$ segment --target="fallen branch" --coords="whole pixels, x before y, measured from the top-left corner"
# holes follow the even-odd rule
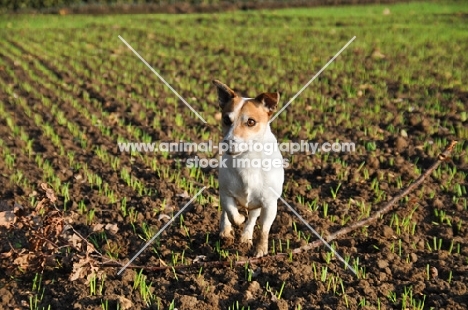
[[[448,158],[454,147],[457,143],[457,141],[452,141],[441,154],[439,154],[437,161],[432,164],[417,180],[401,191],[381,208],[371,216],[363,220],[359,221],[332,234],[324,238],[328,243],[359,228],[370,225],[378,220],[381,216],[390,212],[395,206],[398,201],[407,195],[418,187],[438,166]],[[177,270],[190,268],[211,267],[217,267],[236,266],[260,262],[268,259],[284,257],[291,255],[288,253],[278,253],[271,256],[266,256],[258,258],[251,258],[246,260],[228,261],[211,261],[205,262],[201,261],[187,265],[171,266],[141,266],[131,265],[126,268],[141,269],[152,271],[158,271],[170,269],[177,269]],[[322,245],[320,239],[301,247],[291,250],[294,254],[313,249]],[[125,264],[115,261],[111,263],[102,263],[100,267],[121,267]]]
[[[376,221],[383,215],[390,212],[394,207],[397,202],[404,197],[414,190],[444,161],[445,161],[452,151],[454,147],[457,143],[457,141],[452,141],[441,154],[439,154],[437,161],[430,167],[414,182],[407,187],[401,191],[394,197],[389,201],[380,209],[371,216],[363,220],[357,222],[332,234],[325,238],[327,242],[331,242],[339,237],[348,233],[361,227],[366,226]],[[308,250],[308,245],[302,247],[299,249]]]

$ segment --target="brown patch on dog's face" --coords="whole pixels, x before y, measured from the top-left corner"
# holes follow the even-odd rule
[[[263,93],[259,95],[254,99],[250,98],[244,98],[240,96],[229,87],[218,80],[212,82],[217,86],[218,94],[218,101],[222,111],[222,119],[221,119],[224,137],[228,139],[237,139],[246,141],[260,137],[264,132],[267,126],[269,120],[276,108],[280,97],[279,93]]]
[[[235,127],[233,132],[234,136],[246,141],[251,139],[264,131],[269,119],[269,115],[267,109],[263,105],[263,104],[255,100],[246,100],[243,105],[239,111],[236,117]]]
[[[258,134],[264,131],[270,117],[268,109],[260,102],[254,99],[249,99],[237,97],[225,106],[222,113],[222,118],[223,134],[226,135],[231,129],[233,127],[232,133],[234,137],[247,141]]]

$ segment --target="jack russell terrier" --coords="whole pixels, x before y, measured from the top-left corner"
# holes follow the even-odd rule
[[[214,80],[218,93],[218,102],[222,112],[222,124],[223,138],[221,150],[226,150],[222,155],[223,165],[219,165],[219,183],[220,201],[222,212],[220,223],[220,237],[234,239],[232,224],[241,225],[247,217],[238,210],[244,211],[248,216],[240,241],[249,245],[253,245],[253,231],[258,216],[261,229],[261,233],[256,243],[255,256],[260,257],[268,254],[268,237],[271,226],[277,214],[277,201],[282,192],[284,177],[284,167],[283,158],[277,147],[277,141],[269,126],[269,121],[272,115],[276,110],[280,97],[280,93],[263,93],[254,98],[244,98],[218,80]],[[266,152],[267,145],[276,147],[270,152]],[[256,145],[252,151],[252,144]]]

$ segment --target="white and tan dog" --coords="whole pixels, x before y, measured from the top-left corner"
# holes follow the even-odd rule
[[[280,96],[279,93],[263,93],[254,98],[243,98],[226,85],[217,80],[212,81],[217,86],[219,106],[222,110],[223,149],[227,151],[222,154],[222,163],[219,167],[219,187],[222,212],[220,223],[220,237],[225,238],[234,238],[232,224],[240,225],[245,221],[245,216],[239,212],[239,207],[248,213],[248,217],[240,241],[252,245],[253,231],[258,216],[261,229],[261,233],[256,243],[255,254],[256,258],[268,254],[268,237],[271,226],[277,214],[277,201],[282,192],[284,177],[283,157],[277,148],[271,151],[271,146],[277,145],[277,141],[270,128],[269,121],[272,115],[276,110]],[[263,144],[265,149],[259,149]]]

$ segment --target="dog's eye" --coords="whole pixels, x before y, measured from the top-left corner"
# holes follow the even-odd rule
[[[231,126],[232,123],[230,117],[229,119],[229,115],[228,117],[227,115],[223,117],[223,123],[228,126]]]
[[[247,120],[247,126],[252,127],[256,125],[256,121],[250,118]]]

